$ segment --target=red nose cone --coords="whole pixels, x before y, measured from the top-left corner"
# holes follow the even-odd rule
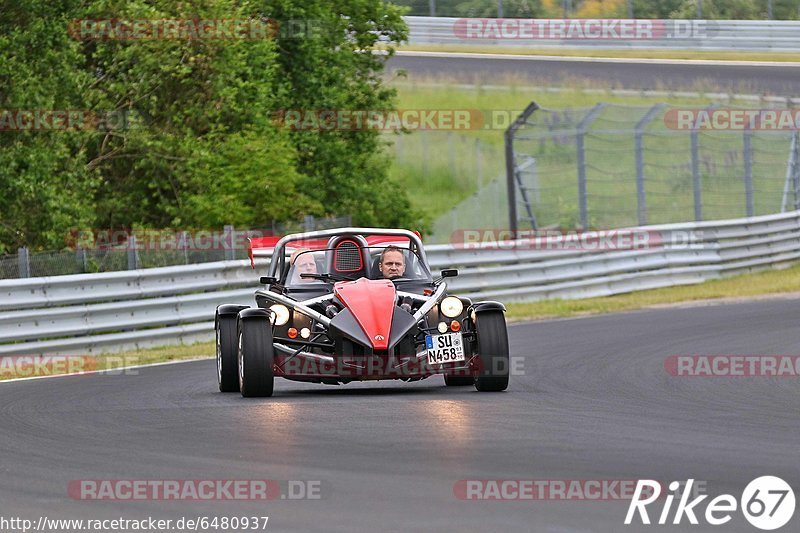
[[[370,339],[374,350],[388,350],[389,337],[396,299],[396,291],[393,283],[388,280],[369,280],[364,277],[356,281],[336,283],[334,287],[334,293],[353,314],[362,329]]]

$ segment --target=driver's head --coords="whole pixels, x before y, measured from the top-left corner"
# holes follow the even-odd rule
[[[307,250],[297,250],[292,255],[289,262],[294,266],[293,275],[294,281],[304,283],[316,281],[312,278],[302,278],[300,275],[304,273],[314,274],[318,273],[316,263],[312,253]]]
[[[380,257],[379,268],[384,278],[391,279],[404,276],[405,270],[405,255],[400,248],[393,246],[389,246],[383,250]]]

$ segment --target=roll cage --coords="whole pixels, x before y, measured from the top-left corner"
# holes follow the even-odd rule
[[[370,253],[371,249],[407,240],[410,253],[416,255],[422,268],[430,275],[430,269],[420,236],[416,233],[407,230],[351,227],[292,234],[281,238],[275,245],[269,270],[269,276],[276,278],[280,284],[286,283],[289,271],[287,253],[287,248],[325,251],[326,267],[336,265],[339,260],[339,250],[346,249],[351,255],[350,259],[354,268],[351,273],[355,276],[369,277],[374,260]],[[353,256],[354,250],[358,250],[359,257]]]

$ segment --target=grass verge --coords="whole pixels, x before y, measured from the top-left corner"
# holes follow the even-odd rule
[[[112,374],[136,372],[136,370],[122,371],[126,367],[174,361],[213,357],[215,349],[213,341],[188,345],[175,345],[116,353],[93,355],[47,356],[25,355],[0,357],[0,381],[19,378],[36,377],[107,370]],[[208,379],[214,379],[212,374]]]
[[[648,290],[606,297],[572,300],[547,300],[538,302],[509,304],[507,314],[510,319],[523,320],[580,316],[633,310],[701,301],[726,301],[752,298],[767,295],[800,292],[800,265],[782,270],[774,270],[709,281],[699,284]]]
[[[692,302],[704,301],[715,302],[737,300],[784,293],[800,293],[800,265],[783,270],[777,270],[744,275],[687,286],[664,288],[606,297],[576,300],[551,300],[529,303],[509,303],[507,316],[510,321],[515,321],[582,316],[626,311]],[[211,358],[214,354],[214,342],[205,342],[189,345],[170,346],[103,355],[92,357],[98,368],[119,368],[125,366],[200,358]],[[14,376],[2,371],[9,366],[0,366],[0,380],[23,376]],[[212,371],[207,379],[214,380]],[[52,371],[45,374],[65,373]]]

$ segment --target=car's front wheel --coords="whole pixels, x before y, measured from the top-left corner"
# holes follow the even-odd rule
[[[239,385],[242,396],[247,397],[267,397],[272,395],[274,382],[273,364],[274,358],[274,351],[272,333],[272,328],[266,316],[240,317],[238,321],[238,349]]]
[[[217,313],[215,319],[216,355],[217,373],[219,389],[222,392],[235,392],[239,391],[237,350],[237,320],[236,316],[228,316]]]
[[[475,381],[475,386],[478,391],[496,392],[505,390],[508,386],[509,378],[509,353],[508,336],[504,313],[498,309],[477,313],[475,322],[477,337],[477,350],[479,357],[479,366]]]

